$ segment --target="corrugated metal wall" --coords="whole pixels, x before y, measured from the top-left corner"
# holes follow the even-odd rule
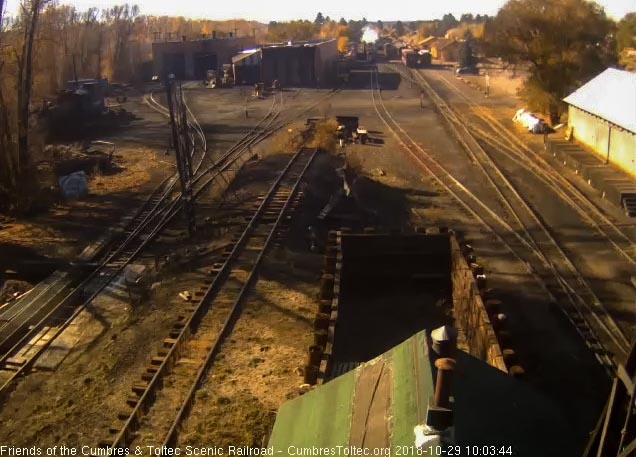
[[[608,160],[608,151],[609,153],[609,162],[617,166],[632,176],[636,177],[636,135],[632,133],[611,125],[606,121],[583,111],[570,105],[568,112],[568,125],[573,128],[573,134],[576,139],[590,148],[604,160]]]
[[[636,135],[630,132],[616,128],[611,128],[610,149],[610,162],[618,164],[633,177],[636,177]]]

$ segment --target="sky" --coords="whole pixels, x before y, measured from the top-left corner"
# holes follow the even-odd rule
[[[317,2],[307,2],[303,0],[287,0],[275,2],[259,0],[236,0],[232,1],[206,0],[124,0],[117,1],[104,0],[59,0],[60,3],[74,4],[81,11],[93,6],[104,8],[115,4],[134,3],[139,5],[142,14],[183,16],[193,18],[224,19],[243,18],[267,23],[271,20],[282,21],[294,19],[306,19],[313,20],[318,12],[337,20],[341,17],[358,20],[364,17],[371,22],[380,19],[387,21],[398,20],[409,21],[441,18],[445,14],[451,12],[457,19],[464,13],[495,15],[498,9],[504,4],[506,0],[469,0],[421,1],[409,0],[398,2],[383,0],[348,1],[344,0],[321,0]],[[628,12],[636,10],[636,0],[596,0],[604,7],[607,14],[615,19],[619,19]],[[16,11],[20,0],[7,0],[7,11],[10,15]]]

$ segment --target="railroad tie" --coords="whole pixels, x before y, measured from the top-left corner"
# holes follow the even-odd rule
[[[5,364],[4,369],[12,371],[16,371],[26,363],[27,359],[23,357],[11,357],[6,360]]]
[[[162,365],[165,360],[165,357],[152,357],[151,360],[151,365],[158,367]]]
[[[159,372],[159,366],[150,364],[146,366],[145,372],[146,373],[142,374],[142,379],[145,375],[147,379],[148,378],[148,374],[151,380],[153,376]]]
[[[178,330],[181,331],[186,325],[186,323],[182,321],[178,321],[173,323],[172,327],[174,330]]]
[[[109,433],[113,435],[118,434],[122,429],[122,424],[118,423],[114,423],[109,426]],[[108,447],[110,447],[110,444],[108,444]]]
[[[155,374],[156,373],[145,372],[141,374],[141,379],[146,382],[149,382],[154,378]]]
[[[134,393],[141,397],[144,394],[148,387],[148,383],[142,382],[137,383],[133,384],[132,389],[133,393]]]
[[[264,244],[260,244],[256,245],[249,245],[244,247],[244,252],[257,252],[257,253],[261,252],[264,248],[265,247]]]
[[[139,402],[140,398],[136,396],[132,395],[127,397],[126,404],[133,408],[136,407]],[[119,431],[115,432],[116,433]]]

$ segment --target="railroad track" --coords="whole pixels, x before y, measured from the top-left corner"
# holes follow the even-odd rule
[[[445,76],[440,75],[441,81],[462,98],[473,111],[479,114],[479,120],[488,127],[487,131],[477,126],[476,119],[472,118],[473,122],[467,122],[463,116],[456,114],[459,120],[462,120],[479,142],[494,148],[535,176],[545,184],[564,201],[579,214],[583,221],[596,231],[598,236],[607,241],[622,258],[632,264],[636,264],[636,243],[628,236],[593,202],[572,183],[535,151],[525,144],[512,132],[488,111],[456,87]]]
[[[540,212],[519,194],[512,183],[469,130],[470,122],[452,110],[419,72],[415,72],[415,76],[444,117],[466,150],[472,157],[494,187],[503,192],[510,191],[512,197],[505,197],[511,204],[507,205],[519,215],[521,210],[526,212],[537,225],[533,226],[518,221],[529,236],[529,229],[535,238],[534,245],[543,252],[545,261],[551,264],[551,269],[559,270],[558,266],[563,265],[565,269],[558,272],[572,296],[576,297],[582,305],[592,311],[592,318],[597,326],[611,339],[615,346],[613,350],[614,354],[625,356],[629,350],[630,344],[628,339],[557,241],[550,229],[540,216]],[[590,226],[598,231],[596,240],[608,243],[624,258],[634,265],[634,243],[613,224],[576,188],[564,178],[554,179],[555,171],[544,161],[545,168],[553,171],[547,174],[549,179],[548,187],[552,189],[558,197],[562,198],[581,215],[587,216],[586,220],[591,221]],[[612,227],[615,235],[621,235],[619,240],[612,237],[603,228],[587,215],[588,210],[595,210],[598,217],[604,217],[607,222],[606,227]],[[543,168],[527,167],[532,161],[521,151],[516,157],[523,156],[524,160],[515,160],[519,165],[524,165],[536,176],[541,178]],[[550,238],[547,243],[536,239],[538,235]],[[567,189],[568,193],[561,189],[561,184]],[[585,203],[586,209],[579,205]],[[493,126],[494,131],[501,130]],[[525,150],[531,151],[526,145]],[[499,123],[500,128],[506,128]]]
[[[106,251],[91,267],[92,271],[74,280],[67,275],[49,285],[45,291],[32,306],[20,307],[0,329],[1,340],[0,351],[0,393],[4,392],[14,380],[29,370],[35,360],[68,325],[68,321],[82,309],[129,263],[145,244],[150,235],[151,223],[170,194],[174,179],[167,177],[152,193],[127,226],[122,236],[115,238]],[[80,302],[84,303],[77,308]]]
[[[37,359],[50,345],[110,282],[140,253],[181,210],[181,193],[173,190],[178,178],[176,172],[158,187],[127,228],[125,234],[95,266],[92,272],[80,282],[53,294],[51,286],[47,286],[45,297],[52,295],[56,298],[48,300],[40,306],[37,314],[31,312],[29,320],[17,318],[7,330],[12,336],[0,353],[0,396],[9,392],[16,380],[28,373]],[[203,166],[207,151],[207,142],[203,132],[183,97],[183,101],[189,114],[188,123],[190,130],[191,157],[195,158],[193,183],[195,199],[201,197],[204,191],[219,178],[226,181],[224,174],[240,161],[249,147],[268,137],[292,120],[279,120],[280,110],[275,96],[269,111],[254,127],[210,166]],[[165,114],[166,109],[149,94],[143,98],[154,109]],[[324,99],[334,95],[339,91],[334,91],[295,115],[300,116],[320,103]],[[201,147],[195,148],[195,135],[200,139]],[[199,158],[194,156],[199,150]]]
[[[153,192],[124,230],[124,236],[114,241],[104,255],[95,262],[93,271],[82,279],[71,282],[65,274],[51,282],[38,295],[30,299],[34,306],[12,309],[0,327],[0,393],[6,393],[18,378],[28,372],[36,360],[90,302],[122,271],[180,210],[180,193],[174,193],[174,187],[178,181],[175,173],[163,181]],[[250,132],[228,150],[222,160],[200,173],[207,151],[207,141],[200,126],[186,103],[186,108],[190,116],[188,123],[200,140],[200,146],[195,148],[194,134],[191,135],[191,155],[195,160],[194,172],[200,177],[214,169],[219,173],[231,166],[238,158],[238,153],[258,138]],[[167,110],[150,95],[145,97],[145,102],[161,113],[167,114]],[[211,180],[198,187],[199,193],[210,184]],[[271,111],[261,122],[271,116]]]
[[[151,194],[127,226],[122,237],[114,239],[105,254],[90,266],[92,272],[69,280],[66,276],[48,286],[42,295],[28,307],[20,307],[0,329],[0,394],[5,394],[14,385],[14,381],[29,371],[37,359],[68,326],[74,319],[120,273],[159,232],[162,227],[176,214],[180,195],[174,195],[174,186],[177,181],[175,173],[164,180]],[[190,154],[196,161],[196,169],[200,167],[205,157],[205,146],[198,149],[192,137]],[[196,158],[197,149],[200,152]]]
[[[204,282],[163,343],[163,349],[151,359],[138,383],[134,384],[125,409],[118,414],[118,420],[109,428],[110,438],[99,445],[103,447],[118,448],[134,445],[161,445],[172,446],[176,442],[180,425],[187,414],[194,400],[194,394],[212,365],[224,339],[231,331],[240,313],[241,304],[257,276],[260,263],[267,249],[275,237],[287,212],[296,195],[298,186],[317,153],[315,149],[303,148],[294,155],[240,229],[238,234],[219,260],[208,268],[208,279]]]
[[[515,258],[521,262],[544,289],[550,298],[558,305],[602,365],[612,372],[616,367],[613,355],[625,355],[627,348],[626,339],[601,304],[596,300],[594,295],[586,292],[589,288],[578,272],[570,267],[571,263],[541,219],[503,175],[495,170],[496,165],[487,161],[480,151],[470,150],[490,181],[501,208],[496,212],[462,184],[440,163],[415,142],[393,117],[384,104],[379,89],[376,97],[377,73],[371,73],[372,87],[371,94],[376,113],[387,127],[421,167],[425,169],[460,206],[464,211],[475,219],[501,242]],[[465,147],[470,148],[476,145],[465,133],[458,130],[455,122],[450,121],[449,126]],[[440,111],[444,117],[446,108],[442,106]],[[603,334],[603,341],[598,337]]]

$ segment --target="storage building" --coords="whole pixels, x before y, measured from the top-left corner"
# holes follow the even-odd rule
[[[191,40],[155,42],[152,45],[154,74],[163,77],[168,74],[174,74],[177,80],[205,80],[207,70],[215,70],[219,73],[223,64],[232,64],[232,57],[246,49],[255,48],[255,37],[244,37],[210,38]]]
[[[633,177],[636,177],[636,74],[629,72],[610,68],[597,76],[564,99],[568,106],[568,127],[573,138],[589,148],[606,162],[615,165]]]
[[[337,66],[339,55],[336,39],[329,40],[318,40],[264,45],[260,49],[247,51],[234,56],[232,60],[237,83],[252,83],[262,82],[269,86],[276,79],[282,86],[311,87],[327,87],[335,83],[337,76]]]

